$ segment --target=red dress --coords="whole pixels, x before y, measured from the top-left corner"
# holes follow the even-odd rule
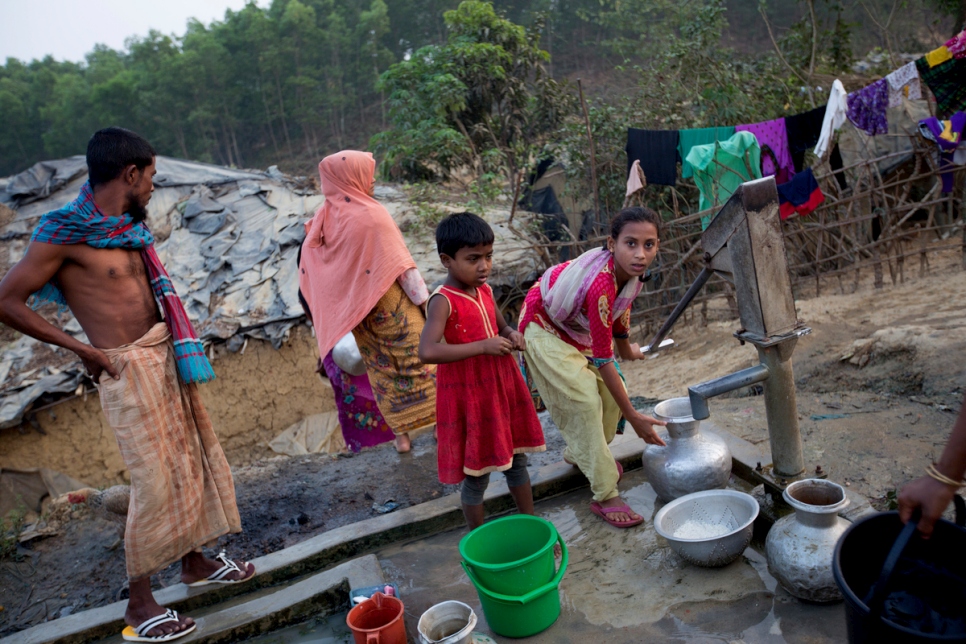
[[[532,403],[530,393],[512,355],[497,356],[479,355],[461,361],[437,365],[437,420],[439,481],[446,484],[459,484],[467,475],[476,476],[510,469],[514,454],[545,451],[545,442],[541,426]],[[442,286],[433,294],[445,297],[449,304],[450,312],[444,331],[444,339],[448,345],[480,341],[498,335],[494,301],[490,286],[479,287],[475,298],[460,290]]]

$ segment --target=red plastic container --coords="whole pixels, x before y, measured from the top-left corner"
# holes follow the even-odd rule
[[[347,624],[353,633],[355,644],[407,644],[407,638],[404,620],[404,605],[399,599],[377,592],[369,599],[351,609],[346,617]]]

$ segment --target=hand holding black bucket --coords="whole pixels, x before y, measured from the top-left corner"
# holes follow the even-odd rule
[[[849,528],[837,544],[833,562],[833,573],[845,599],[848,635],[850,644],[888,642],[966,642],[966,559],[961,555],[966,549],[966,504],[956,496],[956,525],[944,520],[937,521],[931,540],[925,541],[916,532],[917,516],[904,525],[896,512],[880,513],[858,521]]]

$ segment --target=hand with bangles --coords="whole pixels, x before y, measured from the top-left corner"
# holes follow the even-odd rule
[[[918,524],[918,529],[924,539],[928,539],[932,534],[935,523],[947,508],[957,490],[962,488],[966,483],[963,479],[966,468],[966,397],[961,408],[950,437],[937,463],[927,466],[926,475],[911,482],[902,488],[898,498],[900,518],[904,523],[910,520],[915,510],[919,508],[923,514]]]

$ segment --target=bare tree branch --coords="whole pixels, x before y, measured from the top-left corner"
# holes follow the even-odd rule
[[[872,21],[881,32],[888,53],[890,58],[890,63],[893,67],[897,67],[898,63],[895,56],[892,45],[889,30],[896,13],[899,4],[899,0],[894,0],[889,16],[884,25],[881,22],[872,10],[868,5],[865,0],[859,0],[859,2]]]
[[[758,8],[766,27],[770,39],[778,57],[785,66],[798,78],[804,83],[812,107],[816,106],[812,86],[810,73],[808,78],[804,77],[795,67],[790,64],[781,51],[773,32],[771,24],[766,14],[763,2],[759,2]]]

